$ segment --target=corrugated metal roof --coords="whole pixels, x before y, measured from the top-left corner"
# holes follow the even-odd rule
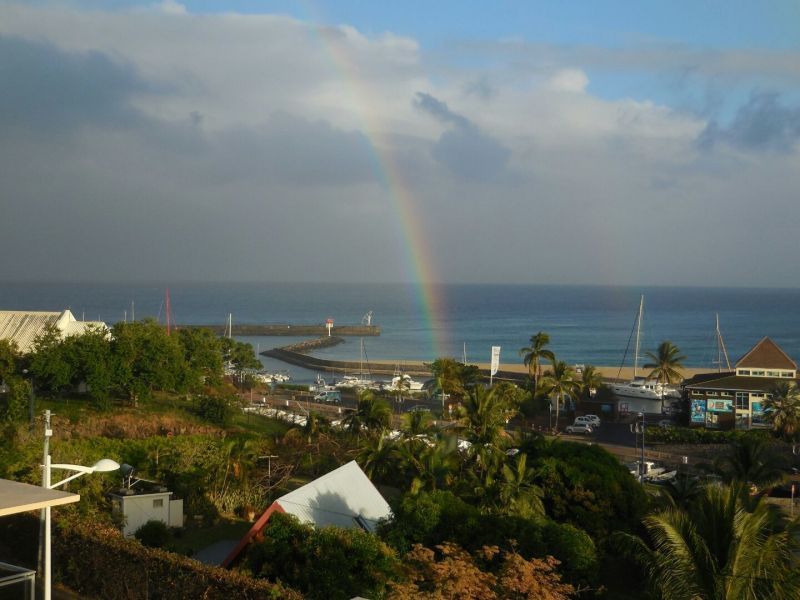
[[[0,339],[8,339],[15,342],[20,352],[24,354],[32,351],[35,339],[49,326],[54,326],[60,331],[62,338],[74,335],[81,335],[86,332],[89,327],[107,329],[106,324],[98,321],[77,321],[69,309],[62,312],[28,311],[0,311]]]
[[[335,470],[275,500],[286,513],[294,515],[302,522],[311,523],[317,526],[361,527],[372,531],[379,520],[390,517],[392,509],[354,460]]]

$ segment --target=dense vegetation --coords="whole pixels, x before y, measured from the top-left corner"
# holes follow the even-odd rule
[[[531,374],[527,389],[504,383],[485,388],[476,368],[445,358],[432,362],[436,390],[453,409],[446,424],[427,411],[407,412],[397,435],[388,398],[366,391],[336,427],[312,411],[301,428],[242,413],[236,389],[224,375],[226,362],[239,380],[257,362],[249,345],[222,339],[202,329],[182,330],[170,336],[152,320],[61,341],[51,330],[39,338],[31,355],[22,358],[10,344],[0,342],[0,376],[9,388],[0,398],[0,416],[5,423],[0,450],[0,476],[38,483],[41,457],[40,437],[25,424],[33,379],[38,404],[54,408],[53,461],[88,464],[104,456],[133,465],[141,476],[163,482],[184,500],[190,526],[183,532],[168,533],[163,526],[148,524],[136,535],[143,543],[190,554],[204,543],[190,541],[194,533],[237,524],[236,517],[260,512],[277,496],[354,458],[391,501],[394,518],[381,524],[376,533],[332,528],[317,530],[282,515],[273,516],[262,540],[250,546],[238,569],[272,583],[261,588],[252,577],[228,578],[197,570],[207,590],[233,590],[240,584],[240,597],[301,593],[309,598],[543,598],[547,599],[668,597],[681,598],[795,598],[796,525],[745,492],[780,481],[787,467],[762,435],[707,433],[717,441],[732,442],[705,468],[718,474],[731,487],[709,486],[685,474],[658,494],[649,494],[615,458],[598,446],[566,442],[517,428],[520,412],[539,411],[553,397],[557,413],[572,400],[603,392],[602,381],[591,366],[578,376],[546,348],[550,338],[540,331],[521,352]],[[91,543],[99,550],[85,553],[85,559],[110,565],[129,559],[166,581],[176,572],[175,589],[193,590],[192,568],[134,541],[117,539],[105,493],[117,475],[84,477],[69,485],[86,500],[57,512],[77,525],[60,531],[57,545],[72,550]],[[789,441],[797,434],[796,389],[775,393],[776,430]],[[84,576],[79,552],[64,570],[64,579],[81,591],[121,598],[124,591]],[[665,342],[651,366],[667,382],[680,353]],[[649,438],[688,435],[681,428],[649,431]],[[81,383],[87,384],[85,396],[74,393]]]

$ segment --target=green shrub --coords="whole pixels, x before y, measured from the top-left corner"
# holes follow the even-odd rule
[[[247,566],[258,576],[287,583],[312,599],[345,600],[358,595],[373,598],[382,597],[387,583],[396,572],[397,564],[395,553],[376,536],[358,529],[345,529],[334,527],[326,527],[319,529],[299,523],[295,517],[274,512],[265,531],[264,540],[248,549]]]
[[[156,548],[162,548],[171,540],[171,533],[169,528],[163,521],[157,520],[149,520],[134,532],[134,537],[147,547]]]
[[[197,561],[159,549],[145,547],[135,541],[125,539],[118,530],[93,523],[62,523],[55,530],[53,540],[53,564],[56,570],[55,579],[63,583],[83,597],[102,598],[106,600],[133,600],[185,598],[202,598],[210,600],[229,600],[233,598],[245,600],[266,599],[299,600],[303,597],[292,589],[221,568],[205,565]]]
[[[718,430],[702,428],[674,427],[665,428],[651,427],[646,430],[645,439],[647,443],[680,444],[725,444],[740,440],[746,437],[754,437],[767,438],[771,437],[771,432],[767,430]]]
[[[196,409],[198,416],[205,420],[218,425],[226,425],[232,416],[233,412],[230,399],[223,396],[209,395],[201,395],[197,397],[197,407]]]

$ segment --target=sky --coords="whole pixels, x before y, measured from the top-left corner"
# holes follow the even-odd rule
[[[750,286],[797,287],[800,277],[800,2],[461,2],[118,1],[0,2],[0,280],[412,282]]]

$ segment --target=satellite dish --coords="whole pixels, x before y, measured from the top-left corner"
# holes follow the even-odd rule
[[[134,467],[124,462],[120,467],[120,471],[124,479],[132,476],[135,471]]]

